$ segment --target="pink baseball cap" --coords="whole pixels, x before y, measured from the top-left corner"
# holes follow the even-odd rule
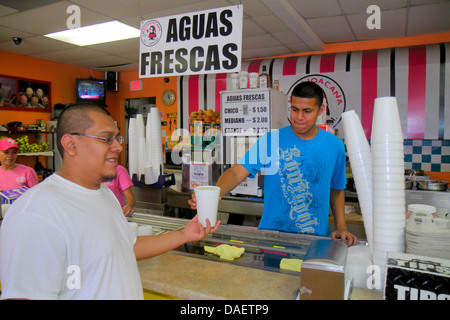
[[[15,148],[18,150],[20,150],[15,140],[10,138],[5,138],[0,140],[0,151],[5,151],[11,148]]]

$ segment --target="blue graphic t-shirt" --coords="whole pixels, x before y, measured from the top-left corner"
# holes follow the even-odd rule
[[[288,232],[295,232],[326,236],[330,236],[329,219],[330,189],[341,190],[345,189],[347,183],[345,165],[346,160],[343,142],[337,137],[319,128],[317,136],[310,140],[304,140],[296,136],[289,125],[281,129],[270,132],[261,137],[238,163],[242,164],[249,172],[252,178],[259,170],[264,176],[264,211],[258,228],[276,230]]]

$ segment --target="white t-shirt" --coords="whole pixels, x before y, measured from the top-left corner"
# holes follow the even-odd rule
[[[136,238],[129,227],[116,198],[109,188],[103,185],[97,190],[90,190],[54,174],[26,193],[9,208],[0,228],[0,279],[2,292],[1,299],[16,298],[41,299],[143,299],[142,285],[133,248]]]

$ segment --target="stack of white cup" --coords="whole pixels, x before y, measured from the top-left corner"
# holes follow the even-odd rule
[[[345,136],[345,141],[347,149],[347,154],[349,158],[356,189],[358,194],[358,198],[368,243],[371,251],[373,250],[373,217],[372,210],[372,162],[370,146],[366,138],[359,118],[353,109],[342,114],[343,127]]]
[[[129,168],[129,173],[132,177],[133,175],[134,174],[138,174],[138,138],[137,125],[136,118],[129,118],[128,146]]]
[[[151,130],[150,134],[151,142],[151,158],[149,161],[153,169],[155,177],[159,177],[162,173],[163,165],[162,140],[161,123],[158,109],[155,107],[151,107],[149,117],[146,121],[152,121],[150,126]]]
[[[138,142],[138,156],[137,154],[138,162],[138,175],[139,173],[138,179],[140,179],[141,175],[145,175],[145,169],[147,150],[145,135],[145,128],[143,114],[137,114],[136,117],[137,132]]]
[[[375,99],[372,129],[371,140],[373,189],[372,187],[373,197],[372,201],[373,209],[373,239],[374,243],[373,256],[373,260],[374,264],[379,266],[383,276],[385,271],[387,252],[405,252],[405,202],[404,179],[404,163],[403,138],[398,110],[397,101],[395,97],[384,97]]]

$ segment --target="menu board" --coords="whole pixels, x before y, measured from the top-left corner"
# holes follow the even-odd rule
[[[223,136],[260,136],[266,133],[270,130],[271,117],[270,106],[270,90],[246,89],[248,90],[230,91],[222,92],[221,101],[221,128]]]

